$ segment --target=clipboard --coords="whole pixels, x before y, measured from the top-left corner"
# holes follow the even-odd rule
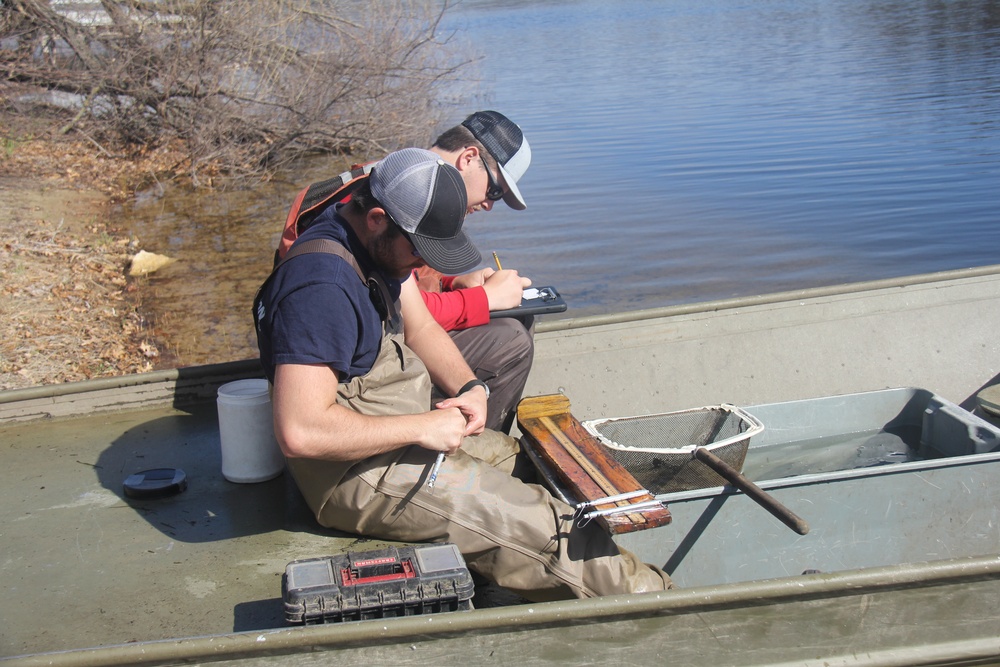
[[[505,317],[519,317],[562,312],[567,309],[567,305],[563,298],[555,288],[551,286],[535,288],[529,288],[524,290],[520,307],[490,312],[491,319]]]

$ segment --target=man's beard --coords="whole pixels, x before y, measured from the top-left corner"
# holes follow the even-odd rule
[[[398,280],[402,280],[408,276],[414,267],[408,265],[403,267],[397,260],[393,247],[397,234],[391,234],[388,230],[384,230],[369,243],[369,252],[375,264],[382,273],[388,277]]]

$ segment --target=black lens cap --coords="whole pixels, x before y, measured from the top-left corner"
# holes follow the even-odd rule
[[[167,497],[183,492],[187,487],[186,475],[183,470],[171,468],[158,468],[134,473],[124,480],[124,489],[125,495],[131,498],[139,498],[146,499]]]

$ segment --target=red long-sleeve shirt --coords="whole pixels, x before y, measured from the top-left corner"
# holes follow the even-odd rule
[[[483,286],[452,290],[453,277],[442,275],[426,267],[413,272],[418,284],[422,298],[434,319],[447,331],[464,329],[485,324],[490,320],[488,299]]]

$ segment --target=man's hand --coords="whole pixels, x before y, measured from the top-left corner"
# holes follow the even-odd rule
[[[495,270],[489,267],[488,267],[453,277],[453,281],[451,286],[451,290],[464,289],[483,286],[487,280],[495,273]]]
[[[460,395],[440,402],[435,405],[438,411],[457,408],[466,420],[464,435],[476,435],[482,433],[485,427],[487,412],[487,400],[485,390],[480,386],[476,386]]]
[[[427,420],[427,426],[421,438],[416,444],[430,450],[451,454],[457,451],[461,446],[464,437],[468,435],[466,417],[460,409],[454,407],[434,410],[423,415]]]
[[[496,271],[489,267],[454,277],[451,289],[456,290],[482,286],[486,293],[490,311],[507,309],[516,307],[521,304],[522,291],[532,284],[532,280],[520,276],[516,270],[504,270]]]
[[[530,279],[519,276],[517,270],[502,270],[493,272],[486,279],[483,285],[486,292],[490,311],[500,310],[517,307],[521,302],[523,290],[532,284]]]

